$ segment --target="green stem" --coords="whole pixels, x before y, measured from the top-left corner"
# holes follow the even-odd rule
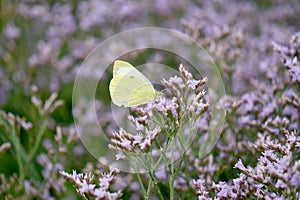
[[[148,200],[150,197],[152,182],[152,178],[150,178],[148,185],[147,191],[145,196],[145,200]]]
[[[171,175],[170,180],[170,200],[173,200],[174,198],[174,177],[175,176]]]
[[[13,145],[15,148],[16,156],[18,164],[19,170],[19,174],[22,181],[25,177],[23,162],[22,161],[21,156],[20,152],[21,154],[20,142],[17,137],[16,134],[15,130],[13,128],[12,135],[12,141]]]
[[[164,200],[164,198],[158,185],[156,179],[155,181],[154,171],[150,170],[150,174],[149,172],[150,177],[152,180],[156,189],[157,189],[158,195],[161,200]]]
[[[174,180],[179,172],[179,170],[184,160],[185,156],[184,154],[180,159],[178,166],[175,170],[174,175]]]
[[[14,151],[11,151],[12,155],[16,160],[19,166],[20,175],[24,176],[24,179],[27,175],[27,169],[29,166],[30,171],[34,177],[38,180],[42,179],[41,178],[37,169],[35,168],[34,163],[28,161],[27,153],[21,143],[17,135],[16,134],[16,129],[10,125],[8,121],[1,114],[0,116],[0,123],[2,123],[4,129],[0,129],[1,138],[4,142],[6,139],[11,142],[14,148]],[[25,166],[26,168],[24,169],[24,164],[28,164],[26,165]]]
[[[170,188],[170,200],[173,200],[174,198],[174,178],[175,180],[174,173],[174,150],[173,146],[174,148],[173,142],[174,144],[174,140],[173,139],[171,146],[172,144],[171,149],[171,164],[170,162],[171,168],[170,173],[171,173],[169,186]]]
[[[7,133],[7,137],[11,142],[15,150],[15,154],[18,165],[20,178],[23,179],[25,178],[24,168],[23,164],[25,164],[22,162],[21,155],[22,151],[21,144],[16,133],[16,128],[11,126],[8,121],[8,120],[4,118],[4,117],[0,115],[0,124],[1,122],[3,126]],[[5,133],[2,134],[5,135]]]
[[[150,155],[150,163],[148,160],[149,166],[148,164],[151,180],[150,178],[149,184],[148,191],[150,195],[151,189],[152,182],[153,182],[156,189],[157,189],[158,195],[160,199],[164,199],[164,198],[157,183],[154,173],[156,168],[154,168],[152,167],[153,161],[153,153],[152,155],[153,149],[151,149],[150,152],[151,152]]]
[[[149,199],[150,191],[149,193],[149,189],[151,191],[150,189],[152,184],[153,183],[149,181],[148,187],[146,192],[146,189],[144,185],[140,174],[137,169],[135,165],[131,164],[131,165],[135,171],[136,172],[139,183],[142,189],[144,194],[144,198],[147,200]],[[135,156],[136,162],[138,162],[146,167],[142,161],[138,159],[140,158],[136,157]]]
[[[34,144],[32,149],[29,154],[28,158],[28,162],[30,163],[35,155],[40,144],[42,138],[46,130],[47,126],[47,119],[45,116],[42,120],[42,124],[37,136],[37,137]]]
[[[147,193],[142,180],[140,175],[137,171],[137,177],[139,182],[144,194],[146,194]]]

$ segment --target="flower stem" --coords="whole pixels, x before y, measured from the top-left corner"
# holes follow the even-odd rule
[[[142,176],[138,173],[137,172],[137,177],[139,182],[144,194],[146,194],[147,193],[142,180],[141,177]]]
[[[28,162],[30,163],[36,153],[37,150],[40,144],[42,138],[46,130],[47,124],[47,119],[45,116],[42,120],[41,126],[36,139],[32,149],[29,154],[28,158]]]
[[[174,198],[174,181],[175,177],[174,174],[175,176],[174,171],[174,144],[173,146],[174,140],[172,140],[171,149],[171,161],[170,165],[171,165],[170,169],[170,173],[171,173],[169,186],[170,188],[170,200],[173,200]]]
[[[23,180],[25,177],[24,168],[23,163],[21,157],[21,151],[20,142],[17,137],[16,134],[15,130],[13,128],[12,135],[12,141],[15,148],[17,161],[18,162],[19,172],[21,180]]]
[[[145,197],[145,199],[149,199],[151,190],[152,182],[152,178],[150,178],[148,185],[147,191]]]
[[[150,170],[150,173],[149,174],[151,179],[150,180],[152,179],[153,182],[156,189],[157,189],[158,195],[161,200],[164,200],[164,198],[158,185],[154,175],[154,171]]]
[[[3,125],[4,129],[6,130],[7,134],[6,134],[0,129],[2,135],[7,135],[7,137],[11,142],[15,150],[15,154],[18,165],[19,171],[20,179],[24,179],[25,177],[24,166],[22,161],[22,157],[21,157],[24,152],[20,152],[23,151],[22,146],[18,137],[16,133],[16,128],[11,126],[8,121],[7,119],[0,115],[0,124]]]

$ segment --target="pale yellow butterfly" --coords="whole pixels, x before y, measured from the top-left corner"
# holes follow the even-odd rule
[[[161,92],[157,92],[153,87],[150,81],[140,72],[137,69],[127,62],[119,60],[115,60],[113,68],[113,78],[110,82],[109,88],[111,97],[113,103],[119,106],[130,107],[135,106],[153,101],[158,97],[161,96]]]

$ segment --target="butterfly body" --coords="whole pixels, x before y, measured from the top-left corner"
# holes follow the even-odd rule
[[[113,78],[110,83],[109,88],[111,96],[113,103],[119,106],[130,107],[150,102],[157,98],[161,93],[155,91],[150,81],[140,72],[137,69],[127,62],[119,60],[115,60],[113,68]]]

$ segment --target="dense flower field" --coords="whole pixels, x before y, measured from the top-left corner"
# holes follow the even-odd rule
[[[262,1],[214,0],[210,1],[200,0],[189,1],[169,0],[139,1],[112,0],[62,1],[24,0],[18,1],[0,0],[0,181],[0,199],[300,199],[300,19],[300,4],[298,0],[268,0]],[[195,41],[208,53],[222,80],[226,94],[219,100],[209,86],[209,82],[217,82],[204,74],[199,75],[188,60],[182,59],[174,53],[152,48],[132,51],[116,57],[109,48],[104,50],[109,53],[97,55],[100,60],[114,60],[122,58],[136,66],[147,63],[161,63],[177,73],[171,75],[150,67],[147,72],[147,77],[159,77],[155,82],[162,87],[162,95],[148,103],[128,108],[121,108],[111,103],[109,84],[113,76],[111,61],[100,78],[95,70],[82,71],[86,80],[98,80],[93,100],[85,97],[91,88],[85,88],[74,98],[74,86],[82,65],[88,56],[93,55],[93,49],[99,44],[121,32],[143,27],[158,27],[179,31]],[[94,124],[99,126],[108,139],[107,144],[100,138],[98,129],[94,129]],[[218,124],[214,124],[215,109],[224,114]],[[146,42],[146,36],[133,38],[140,43]],[[113,47],[118,50],[126,47],[119,43]],[[159,38],[154,38],[154,42],[160,43]],[[220,134],[215,134],[220,126]]]

